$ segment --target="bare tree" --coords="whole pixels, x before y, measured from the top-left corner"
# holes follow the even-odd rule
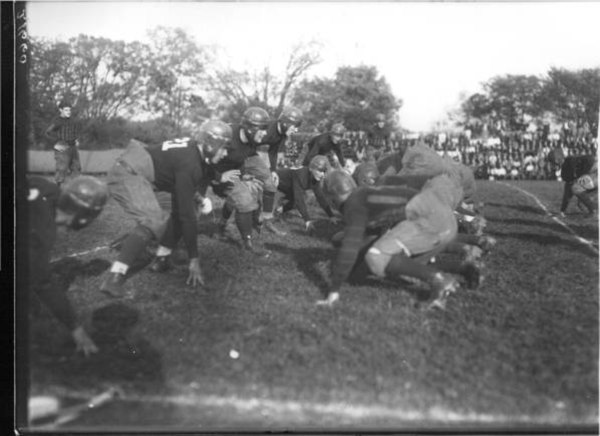
[[[322,61],[320,53],[321,45],[318,41],[312,41],[308,43],[301,43],[294,46],[290,55],[287,63],[283,85],[279,93],[279,102],[276,109],[277,115],[282,111],[291,88],[303,75],[308,70]]]
[[[310,68],[321,61],[320,50],[322,45],[315,41],[300,43],[293,46],[287,61],[285,69],[282,74],[276,74],[268,65],[254,72],[240,71],[231,68],[217,69],[208,74],[208,89],[217,96],[217,100],[225,100],[229,105],[234,106],[256,104],[266,107],[275,107],[275,113],[280,113],[294,86]]]

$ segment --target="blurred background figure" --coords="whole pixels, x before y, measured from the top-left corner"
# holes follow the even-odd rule
[[[67,176],[77,177],[81,171],[81,164],[78,150],[80,133],[81,129],[78,121],[73,117],[72,110],[72,106],[70,102],[63,100],[58,104],[59,114],[52,122],[45,132],[45,136],[54,142],[54,150],[56,166],[55,181],[59,186],[64,182]]]

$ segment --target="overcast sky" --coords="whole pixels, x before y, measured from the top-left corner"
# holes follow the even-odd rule
[[[182,28],[193,34],[199,44],[219,44],[229,53],[228,62],[235,67],[258,68],[268,63],[275,71],[283,71],[283,65],[293,43],[315,39],[323,43],[323,63],[311,70],[312,75],[331,77],[340,65],[374,65],[390,84],[395,95],[405,101],[399,115],[402,126],[414,130],[428,129],[458,103],[461,92],[472,93],[480,90],[480,84],[497,75],[512,74],[545,74],[551,66],[572,69],[600,67],[600,2],[458,3],[335,2],[331,3],[295,2],[216,2],[54,2],[37,0],[28,4],[29,34],[63,40],[81,33],[128,41],[145,39],[147,30],[160,25]]]

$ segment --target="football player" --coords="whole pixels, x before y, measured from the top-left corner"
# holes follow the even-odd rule
[[[402,159],[407,147],[406,143],[399,143],[399,147],[397,151],[386,155],[377,160],[376,164],[378,171],[381,176],[393,175],[398,173],[402,168]]]
[[[274,183],[275,179],[272,175],[269,166],[258,154],[257,148],[266,137],[269,120],[269,115],[264,109],[256,107],[250,107],[244,113],[240,124],[233,125],[232,149],[228,156],[216,167],[219,172],[234,171],[238,178],[225,183],[218,183],[213,185],[213,191],[218,195],[226,199],[219,225],[219,238],[228,239],[226,228],[228,220],[235,210],[235,220],[242,239],[243,248],[259,256],[267,256],[268,252],[252,243],[252,231],[254,227],[259,228],[263,225],[275,233],[282,234],[273,224],[273,210],[277,188]]]
[[[447,174],[460,185],[463,196],[455,212],[460,222],[475,234],[469,235],[461,233],[457,236],[456,240],[450,243],[447,248],[453,252],[464,251],[468,254],[473,255],[472,248],[464,245],[475,246],[484,251],[489,251],[495,244],[495,239],[482,234],[485,224],[485,220],[471,204],[475,189],[475,181],[471,170],[463,164],[457,163],[450,159],[441,157],[431,148],[423,144],[417,144],[398,153],[402,157],[399,164],[394,165],[394,170],[398,165],[400,169],[394,176],[393,171],[389,171],[389,175],[381,176],[377,183],[381,185],[406,185],[416,189],[421,189],[426,182],[432,177],[443,173]]]
[[[359,187],[366,186],[375,186],[380,176],[379,172],[375,163],[371,162],[363,162],[356,167],[351,175]]]
[[[395,279],[405,276],[420,279],[430,285],[430,307],[444,307],[447,296],[458,288],[459,284],[451,275],[441,272],[442,265],[436,267],[426,264],[456,237],[457,226],[453,211],[462,197],[462,190],[457,181],[446,174],[436,176],[427,181],[420,191],[406,186],[382,186],[357,188],[352,178],[341,171],[332,171],[327,177],[324,184],[325,195],[342,211],[345,228],[332,268],[331,285],[326,299],[318,301],[319,305],[331,305],[339,299],[339,290],[343,282],[347,280],[352,270],[358,271],[366,265],[369,272],[377,276]],[[454,273],[463,274],[470,286],[479,282],[479,269],[475,264],[464,263],[445,265]]]
[[[367,131],[368,144],[366,148],[365,155],[367,161],[372,160],[377,160],[385,153],[389,151],[390,147],[390,141],[391,133],[386,125],[385,115],[380,113],[376,117],[376,121],[371,128]]]
[[[79,176],[62,185],[62,190],[55,184],[39,177],[29,177],[28,211],[29,225],[29,251],[28,255],[29,265],[29,287],[51,311],[58,320],[68,328],[76,345],[76,349],[87,356],[98,351],[97,347],[79,322],[64,289],[60,289],[55,281],[51,280],[50,257],[57,235],[57,229],[79,230],[91,223],[101,212],[108,199],[108,188],[102,181],[90,176]]]
[[[133,139],[109,171],[108,184],[112,196],[122,207],[126,213],[136,220],[137,224],[124,240],[119,254],[100,288],[102,292],[115,297],[122,297],[122,289],[131,265],[151,241],[160,241],[161,245],[157,254],[161,264],[179,238],[183,238],[189,257],[189,272],[186,282],[190,286],[204,285],[197,244],[196,192],[204,194],[211,180],[218,177],[222,183],[236,176],[231,173],[216,174],[214,167],[226,156],[231,143],[232,131],[228,125],[219,121],[207,121],[200,126],[198,139],[183,138],[164,142],[159,148],[149,147]],[[170,192],[172,208],[170,215],[162,209],[154,191]]]
[[[278,152],[284,150],[287,139],[298,130],[302,123],[303,115],[301,110],[291,106],[284,108],[277,120],[270,121],[267,128],[267,133],[261,142],[261,144],[258,148],[258,154],[269,166],[274,186],[278,186],[279,183],[277,167],[278,157]],[[265,218],[264,227],[276,234],[282,236],[286,233],[274,226],[272,219],[275,206],[272,211],[268,211],[263,208],[264,213],[263,218]]]
[[[343,136],[347,129],[340,123],[333,125],[330,131],[313,137],[307,144],[307,153],[304,158],[302,165],[307,167],[316,154],[317,155],[332,156],[335,168],[343,168],[345,165],[345,160],[342,151],[342,146]]]
[[[322,181],[331,168],[329,161],[325,156],[317,155],[311,161],[308,167],[302,167],[295,169],[284,168],[278,170],[279,180],[278,191],[282,194],[283,208],[283,214],[295,208],[296,208],[304,220],[305,224],[305,230],[309,231],[313,229],[315,220],[311,218],[305,200],[305,191],[312,190],[318,203],[328,216],[332,222],[337,222],[332,209],[322,192]]]
[[[563,218],[573,195],[577,197],[578,201],[587,208],[589,216],[593,216],[596,212],[596,207],[590,197],[593,192],[597,191],[598,186],[597,179],[597,154],[593,155],[571,156],[566,157],[562,163],[561,170],[561,177],[564,182],[563,195],[560,210],[560,214]]]

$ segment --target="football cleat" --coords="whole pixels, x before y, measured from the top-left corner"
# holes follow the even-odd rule
[[[109,296],[115,298],[121,298],[123,295],[123,285],[126,279],[125,274],[113,272],[109,272],[107,276],[104,280],[100,288],[100,291]]]
[[[483,275],[481,271],[484,266],[479,262],[464,262],[462,266],[462,274],[465,280],[467,289],[474,290],[480,286],[483,281]]]
[[[247,238],[242,241],[242,246],[244,250],[249,252],[257,256],[258,257],[267,257],[271,254],[270,253],[269,251],[257,246],[252,242],[251,238]]]
[[[326,298],[322,300],[318,300],[316,303],[317,306],[326,306],[331,307],[335,302],[339,301],[339,293],[337,292],[333,292],[328,294]]]
[[[171,261],[170,256],[156,256],[150,264],[149,269],[153,272],[159,273],[163,273],[169,271],[173,266]]]
[[[262,224],[263,227],[268,230],[274,234],[278,236],[284,236],[288,233],[284,231],[277,228],[274,223],[273,220],[265,220]]]
[[[456,292],[460,285],[457,280],[450,276],[442,273],[436,273],[433,277],[430,283],[431,287],[431,292],[430,292],[428,309],[432,309],[437,308],[443,310],[445,309],[448,296],[452,293]]]

